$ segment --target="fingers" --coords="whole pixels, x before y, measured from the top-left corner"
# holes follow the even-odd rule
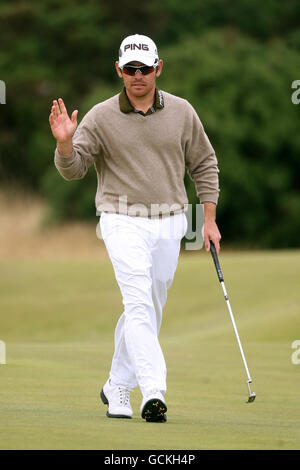
[[[207,235],[204,240],[205,248],[208,253],[210,250],[210,241],[212,241],[214,245],[218,255],[220,251],[220,237],[216,236],[209,236]]]
[[[204,242],[205,250],[208,252],[210,249],[210,244],[209,237],[208,235],[204,233],[204,235],[202,232],[202,234],[204,237]]]
[[[213,242],[217,252],[218,255],[220,251],[220,241],[217,237],[214,241],[212,238],[212,242]]]
[[[59,117],[62,114],[68,116],[67,110],[63,100],[60,98],[57,100],[53,100],[53,103],[51,108],[51,112],[49,118],[50,122],[53,122],[55,118]],[[78,113],[78,110],[74,110],[71,117],[72,122],[76,122]]]
[[[213,224],[213,227],[205,230],[203,227],[203,231],[202,231],[205,249],[208,253],[210,250],[210,241],[212,241],[213,242],[217,252],[219,255],[220,249],[220,244],[221,236],[216,224]]]
[[[54,102],[53,101],[53,106],[51,107],[51,111],[49,117],[49,121],[51,126],[54,123],[57,113],[56,111]]]
[[[57,117],[61,114],[67,114],[67,111],[64,103],[62,99],[60,97],[59,100],[53,100],[53,104],[51,108],[51,114],[54,116],[52,117]]]
[[[52,108],[52,112],[54,116],[54,117],[58,117],[59,113],[60,115],[60,110],[58,104],[59,103],[55,100],[54,99]]]
[[[62,99],[60,97],[58,101],[60,109],[60,110],[62,114],[66,113],[67,115],[67,111],[64,103]]]
[[[52,111],[49,116],[49,122],[51,126],[53,125],[54,117],[52,113]]]
[[[209,235],[205,229],[204,231],[204,225],[202,228],[202,235],[205,248],[205,249],[208,253],[210,250],[210,239]]]
[[[49,119],[50,124],[52,125],[54,123],[55,119],[59,114],[57,101],[55,100],[54,99],[50,114]]]

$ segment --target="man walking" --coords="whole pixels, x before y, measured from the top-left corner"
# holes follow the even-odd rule
[[[130,403],[130,391],[139,385],[143,397],[140,410],[142,418],[152,422],[166,421],[166,365],[158,337],[168,289],[172,283],[177,265],[181,241],[187,229],[187,221],[184,211],[188,201],[184,185],[185,167],[195,183],[199,198],[204,207],[204,221],[203,232],[205,247],[209,251],[211,239],[219,252],[220,235],[215,219],[219,191],[217,158],[194,108],[185,100],[160,90],[156,86],[156,80],[162,72],[163,62],[159,57],[155,43],[148,37],[137,34],[126,38],[122,41],[115,67],[118,75],[123,81],[124,87],[120,94],[94,106],[84,117],[77,128],[77,110],[69,117],[62,99],[54,100],[49,119],[53,135],[57,142],[55,153],[55,165],[62,176],[68,180],[84,177],[90,165],[94,164],[98,180],[96,207],[101,214],[100,221],[101,231],[122,296],[124,311],[115,328],[115,347],[109,377],[100,394],[103,403],[108,405],[107,416],[111,418],[131,418],[133,413]]]

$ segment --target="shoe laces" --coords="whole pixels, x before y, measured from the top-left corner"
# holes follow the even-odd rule
[[[130,390],[129,390],[126,388],[119,386],[118,385],[119,396],[119,400],[120,404],[127,406],[129,404],[130,396]]]

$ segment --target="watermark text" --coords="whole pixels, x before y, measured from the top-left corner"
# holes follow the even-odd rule
[[[300,80],[294,80],[292,83],[292,84],[291,88],[296,89],[292,94],[291,96],[291,100],[293,104],[298,105],[300,102]]]
[[[0,80],[0,104],[6,104],[6,86],[4,81]]]
[[[6,364],[6,345],[4,341],[0,340],[0,364]]]
[[[113,205],[106,205],[103,211],[97,209],[97,216],[101,216],[101,212],[118,213],[116,214],[125,215],[133,217],[144,217],[154,219],[164,219],[164,223],[161,224],[157,231],[152,234],[153,238],[172,239],[184,238],[184,250],[200,250],[203,245],[203,235],[202,231],[204,222],[204,213],[203,204],[185,204],[183,207],[178,204],[173,204],[169,206],[168,204],[151,204],[150,207],[140,204],[127,205],[127,196],[120,196],[117,206]],[[187,225],[185,232],[181,233],[179,229],[174,222],[174,216],[185,213]],[[99,221],[96,230],[97,237],[103,240],[103,235],[101,232],[101,221]]]
[[[296,350],[292,353],[291,358],[291,360],[292,364],[297,365],[299,365],[300,363],[300,340],[294,340],[291,345],[291,348]]]

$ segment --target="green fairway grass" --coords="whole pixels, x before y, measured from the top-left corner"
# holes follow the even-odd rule
[[[106,407],[100,402],[99,392],[108,375],[113,349],[113,336],[115,324],[122,311],[121,298],[109,260],[0,260],[0,339],[6,343],[6,365],[0,365],[0,449],[267,449],[300,449],[299,399],[300,364],[292,364],[292,342],[300,338],[299,251],[269,252],[224,252],[219,256],[229,297],[253,381],[252,388],[258,396],[253,404],[247,404],[247,379],[224,299],[210,255],[205,253],[185,253],[181,255],[174,282],[170,290],[160,337],[168,368],[168,388],[166,396],[168,411],[168,423],[146,423],[140,416],[141,393],[138,389],[133,391],[131,401],[134,412],[132,420],[116,420],[105,417]]]

